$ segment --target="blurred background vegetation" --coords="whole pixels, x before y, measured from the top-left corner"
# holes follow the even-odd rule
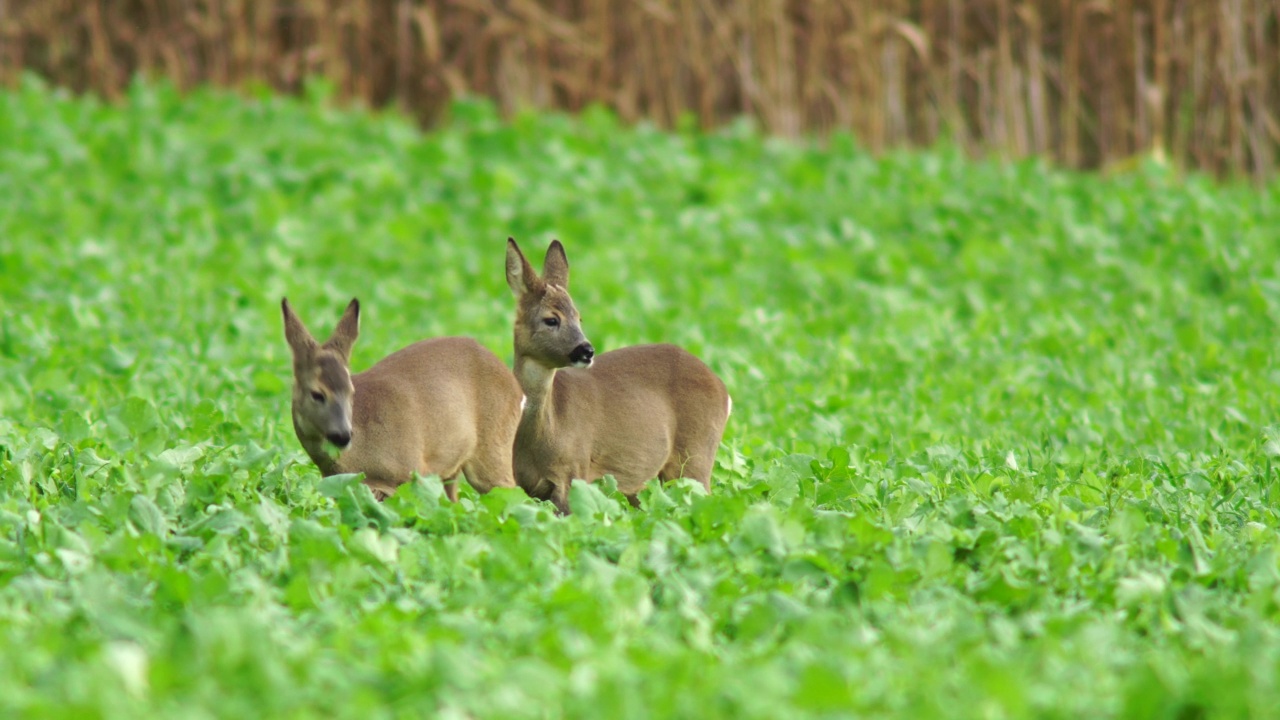
[[[789,136],[847,129],[871,150],[949,141],[971,152],[1013,157],[1039,154],[1071,167],[1099,168],[1144,153],[1214,173],[1266,179],[1275,172],[1280,128],[1280,0],[0,0],[0,81],[11,84],[27,69],[71,88],[117,97],[138,72],[168,76],[181,86],[262,84],[295,92],[308,76],[323,75],[335,82],[341,97],[379,106],[391,103],[430,124],[458,94],[489,95],[507,112],[525,107],[575,110],[601,102],[627,120],[649,119],[668,127],[690,114],[709,127],[746,114],[769,132]]]

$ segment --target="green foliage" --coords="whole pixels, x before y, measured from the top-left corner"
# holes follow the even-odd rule
[[[0,638],[0,716],[61,718],[422,717],[1264,717],[1280,705],[1280,571],[1276,340],[1280,309],[1280,195],[1145,167],[1111,179],[1060,172],[1038,163],[978,163],[946,150],[871,158],[843,137],[821,148],[765,140],[745,126],[711,135],[624,128],[599,109],[575,119],[529,114],[503,124],[487,104],[458,104],[447,127],[423,135],[401,118],[329,110],[319,89],[306,102],[137,85],[118,107],[28,84],[0,95]],[[436,478],[415,481],[381,504],[352,475],[321,479],[297,446],[288,418],[289,361],[277,304],[286,293],[318,334],[330,328],[352,295],[365,302],[357,369],[421,336],[468,333],[508,358],[512,302],[503,280],[504,239],[512,234],[537,256],[552,236],[566,241],[586,331],[600,350],[642,342],[675,341],[702,357],[727,381],[736,403],[709,495],[691,481],[646,488],[638,512],[608,483],[573,486],[568,519],[514,489],[448,502]]]

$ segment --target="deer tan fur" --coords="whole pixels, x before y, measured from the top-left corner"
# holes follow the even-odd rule
[[[547,252],[541,278],[535,273],[513,239],[508,239],[506,273],[509,286],[518,299],[514,335],[516,377],[527,398],[514,442],[515,481],[533,497],[551,500],[561,513],[569,513],[568,490],[573,479],[592,481],[611,474],[633,505],[637,494],[650,479],[686,477],[700,481],[709,491],[714,460],[732,405],[723,382],[699,359],[675,345],[661,344],[626,347],[597,355],[581,329],[580,316],[568,292],[568,261],[560,241],[553,241]]]
[[[523,403],[523,394],[507,366],[491,352],[470,338],[450,337],[422,340],[393,353],[359,374],[351,375],[348,361],[359,327],[359,302],[353,298],[329,340],[318,344],[284,298],[282,306],[286,339],[292,351],[294,380],[291,416],[299,442],[324,476],[364,472],[366,483],[380,500],[411,479],[413,473],[441,476],[449,498],[457,501],[457,477],[461,472],[476,490],[483,493],[495,487],[513,487],[512,446]]]

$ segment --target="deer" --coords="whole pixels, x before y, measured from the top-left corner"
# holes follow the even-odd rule
[[[573,479],[591,482],[611,474],[632,506],[639,507],[638,494],[651,478],[666,481],[682,477],[698,480],[709,492],[714,461],[733,404],[723,382],[702,360],[673,344],[651,344],[623,347],[596,355],[581,326],[581,317],[568,291],[569,265],[563,245],[554,239],[545,255],[542,277],[535,272],[512,237],[507,239],[506,280],[517,301],[514,329],[514,374],[527,399],[516,432],[513,451],[515,481],[533,498],[552,501],[560,515],[569,515],[568,492]]]
[[[414,475],[441,477],[448,499],[458,501],[457,475],[463,474],[470,485],[482,494],[496,487],[515,487],[512,458],[513,441],[525,399],[509,368],[495,354],[473,339],[462,337],[442,337],[423,340],[391,353],[364,371],[353,375],[350,370],[350,354],[359,332],[360,303],[352,298],[328,340],[318,344],[285,298],[281,301],[286,339],[292,354],[294,380],[291,412],[295,433],[304,450],[324,476],[363,472],[365,482],[378,500],[384,500]]]

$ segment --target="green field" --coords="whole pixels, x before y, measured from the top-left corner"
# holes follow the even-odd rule
[[[318,87],[303,101],[137,86],[119,106],[71,97],[30,81],[0,98],[0,718],[307,718],[1266,717],[1280,705],[1280,190],[1218,184],[1148,163],[1111,178],[1057,171],[1037,162],[977,162],[948,149],[870,157],[850,137],[811,147],[765,139],[745,125],[712,134],[625,128],[601,110],[575,118],[529,114],[504,123],[487,104],[457,104],[446,126],[424,135],[400,117],[333,110]],[[606,485],[576,487],[569,518],[513,489],[448,503],[434,477],[407,486],[382,505],[351,478],[321,479],[298,446],[288,418],[290,367],[278,306],[285,293],[316,333],[327,331],[353,295],[364,303],[356,370],[425,335],[470,334],[509,361],[514,304],[502,274],[508,234],[537,258],[553,236],[566,242],[585,331],[599,350],[646,342],[677,342],[701,357],[726,381],[735,403],[709,496],[692,481],[647,488],[639,512]]]

